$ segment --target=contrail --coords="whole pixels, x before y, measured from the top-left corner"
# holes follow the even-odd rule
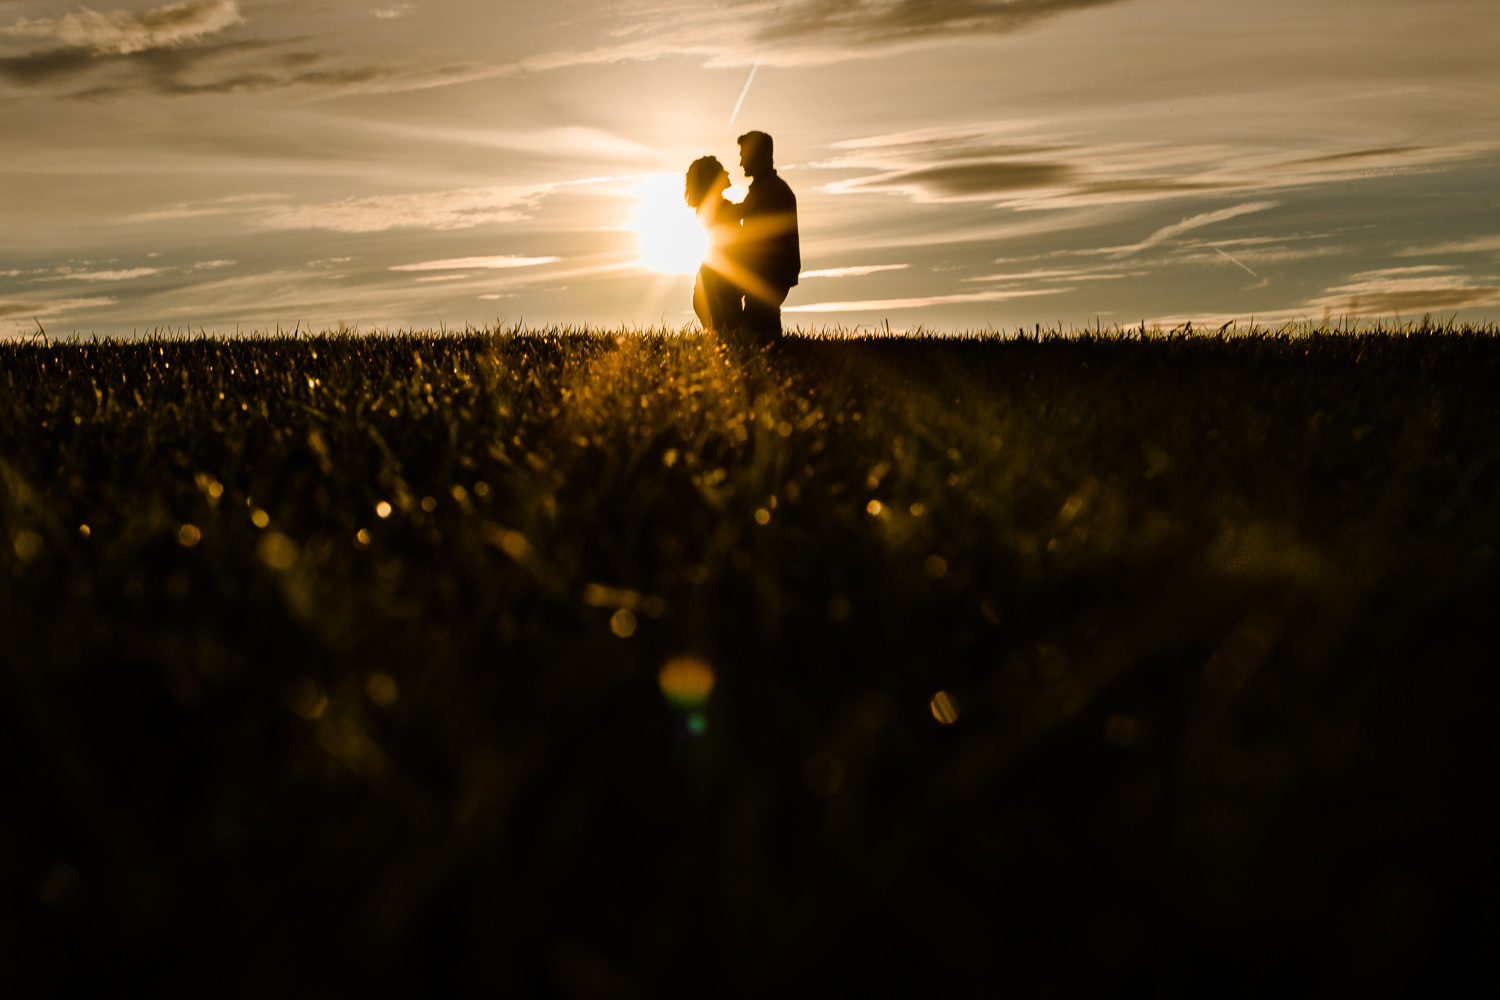
[[[1232,256],[1221,249],[1214,247],[1215,251],[1254,277],[1259,279],[1261,276]]]
[[[739,112],[758,69],[759,62],[758,58],[753,64],[729,120],[728,128],[732,129],[735,120]]]

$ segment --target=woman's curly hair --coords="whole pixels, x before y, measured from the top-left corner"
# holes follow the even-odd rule
[[[728,173],[720,162],[715,156],[704,156],[692,162],[686,172],[685,191],[685,200],[688,206],[696,210],[702,205],[719,176]]]

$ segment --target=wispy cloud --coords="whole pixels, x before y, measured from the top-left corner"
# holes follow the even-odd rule
[[[1280,202],[1262,201],[1241,204],[1194,215],[1158,229],[1138,243],[1113,249],[1120,255],[1135,253],[1169,241],[1187,232],[1244,215],[1280,207]]]
[[[179,202],[165,208],[133,213],[124,217],[122,221],[137,224],[243,214],[249,211],[261,211],[269,203],[284,201],[287,196],[267,193],[252,193],[225,197],[202,202]]]
[[[238,195],[201,202],[184,202],[125,216],[122,221],[137,224],[155,224],[168,221],[217,217],[236,218],[250,227],[278,230],[306,229],[350,233],[370,233],[402,228],[456,230],[526,218],[542,198],[556,189],[557,185],[470,187],[431,192],[358,197],[308,204],[293,204],[289,195],[265,193]]]
[[[878,272],[907,269],[909,265],[905,264],[888,264],[884,265],[863,265],[809,270],[801,272],[800,279],[819,278],[832,278],[861,276]]]
[[[88,297],[56,300],[0,300],[0,336],[11,337],[23,336],[36,333],[39,320],[48,317],[61,317],[71,313],[91,308],[104,307],[115,304],[116,299],[108,297]]]
[[[277,43],[263,40],[239,40],[148,48],[130,53],[100,52],[84,47],[57,47],[14,55],[0,56],[0,77],[37,93],[102,101],[136,93],[187,96],[266,91],[300,86],[335,91],[365,90],[381,82],[406,77],[414,79],[410,87],[422,86],[434,78],[451,83],[467,72],[447,67],[409,69],[369,65],[344,66],[330,65],[328,54],[291,51],[276,52]]]
[[[970,277],[963,279],[968,282],[1029,282],[1038,281],[1071,282],[1118,279],[1128,277],[1127,273],[1121,270],[1108,271],[1073,268],[1062,269],[1041,269],[1021,272],[1003,273]]]
[[[803,44],[814,40],[843,45],[883,46],[920,39],[1010,33],[1039,20],[1079,10],[1108,5],[1121,0],[803,0],[791,3],[755,5],[756,13],[763,23],[756,36],[767,41],[791,41]]]
[[[86,49],[99,54],[127,55],[191,42],[244,22],[235,0],[186,0],[142,11],[115,11],[99,13],[88,8],[54,18],[20,19],[9,26],[0,28],[0,36],[49,39],[71,48]]]
[[[137,267],[139,268],[95,270],[89,271],[61,268],[52,274],[36,280],[54,282],[69,281],[92,282],[119,282],[162,273],[164,269],[151,267]]]
[[[542,53],[521,63],[528,71],[581,65],[651,60],[670,55],[698,54],[713,66],[762,64],[784,66],[823,64],[864,58],[957,39],[990,38],[1022,30],[1040,21],[1080,11],[1118,4],[1126,0],[789,0],[718,0],[642,0],[616,8],[623,15],[609,43],[591,48]]]
[[[531,257],[503,255],[446,259],[392,266],[388,270],[404,272],[489,269],[505,269],[534,266],[554,262],[560,259],[554,256]]]
[[[1309,309],[1322,309],[1324,313],[1353,316],[1385,316],[1473,308],[1500,306],[1500,276],[1467,274],[1455,268],[1437,265],[1414,266],[1378,269],[1356,273],[1308,303]]]
[[[1083,142],[1062,133],[1063,123],[1023,122],[981,122],[855,138],[831,144],[832,156],[806,165],[817,170],[857,174],[826,183],[821,190],[836,195],[902,194],[917,203],[986,202],[999,208],[1050,209],[1155,202],[1191,196],[1253,194],[1364,178],[1374,169],[1386,172],[1430,169],[1436,164],[1462,161],[1482,152],[1480,145],[1411,145],[1347,150],[1289,149],[1277,145],[1232,147],[1155,139]],[[1157,242],[1173,239],[1179,232],[1169,230],[1147,238]],[[1194,227],[1217,220],[1194,220]]]
[[[310,37],[236,37],[228,31],[246,22],[234,0],[188,0],[142,11],[113,11],[102,14],[87,8],[55,17],[21,19],[0,27],[0,38],[32,42],[31,48],[0,54],[0,78],[41,94],[103,100],[140,92],[180,96],[266,91],[295,87],[336,92],[419,89],[517,73],[517,67],[474,62],[454,63],[406,61],[352,62],[336,50],[309,50]]]
[[[1398,256],[1408,257],[1450,255],[1451,254],[1490,253],[1500,252],[1500,234],[1494,234],[1441,243],[1436,245],[1408,247],[1398,252]]]
[[[409,4],[402,3],[387,7],[372,9],[371,13],[376,19],[385,20],[391,20],[409,16],[415,13],[415,8]]]
[[[993,200],[998,196],[1025,190],[1059,188],[1077,175],[1077,170],[1071,163],[1038,161],[1000,161],[996,160],[935,166],[906,170],[897,170],[831,184],[829,190],[838,193],[857,193],[871,191],[896,192],[906,194],[919,201]]]
[[[998,302],[1019,298],[1056,294],[1064,290],[1059,288],[1044,288],[970,293],[956,293],[914,297],[815,303],[783,307],[783,312],[802,313],[864,312],[907,309],[959,304]]]
[[[360,197],[316,204],[277,206],[263,211],[255,221],[271,229],[312,229],[351,233],[368,233],[400,228],[439,230],[466,229],[485,224],[522,219],[547,189],[530,188],[474,187],[427,193]]]

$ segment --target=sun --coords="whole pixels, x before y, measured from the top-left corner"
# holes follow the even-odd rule
[[[654,174],[642,179],[629,192],[634,201],[631,213],[624,227],[635,235],[637,255],[634,264],[664,274],[694,274],[706,258],[709,248],[708,236],[692,210],[683,201],[683,177],[673,174]]]

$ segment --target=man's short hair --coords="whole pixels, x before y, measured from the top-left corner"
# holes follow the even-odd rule
[[[742,147],[748,146],[753,153],[770,161],[773,155],[773,141],[770,135],[761,131],[751,131],[739,136],[737,140],[738,145]]]

